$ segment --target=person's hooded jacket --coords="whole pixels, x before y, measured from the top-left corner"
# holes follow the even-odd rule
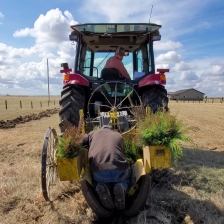
[[[83,139],[83,144],[89,147],[88,157],[89,159],[90,169],[94,172],[100,171],[103,170],[125,170],[129,167],[129,163],[127,161],[125,157],[124,145],[124,141],[121,135],[117,132],[113,131],[111,126],[109,125],[104,125],[103,127],[98,130],[93,131],[88,134],[85,135]]]

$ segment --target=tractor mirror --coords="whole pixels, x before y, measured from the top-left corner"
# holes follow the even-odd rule
[[[152,41],[160,41],[161,39],[161,35],[156,35],[152,37]]]
[[[78,35],[76,35],[72,34],[74,35],[69,35],[70,42],[71,41],[76,41],[77,43],[78,39]]]
[[[61,67],[65,68],[63,69],[68,69],[69,67],[68,68],[68,63],[61,63]]]

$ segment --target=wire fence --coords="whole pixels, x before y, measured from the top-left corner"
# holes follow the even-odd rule
[[[34,103],[33,101],[30,101],[30,108],[32,108],[33,110],[35,104],[36,109],[37,107],[42,108],[48,106],[48,107],[53,106],[55,106],[56,105],[56,101],[54,100],[55,101],[50,101],[44,102],[40,101],[39,104],[39,106],[37,102]],[[6,109],[10,108],[10,102],[9,105],[7,100],[5,100],[5,109],[8,110]],[[18,105],[20,106],[18,107],[22,109],[23,107],[23,102],[21,101],[19,101]],[[27,109],[27,103],[24,104]],[[58,102],[57,101],[57,106],[58,106]]]
[[[50,101],[45,98],[27,98],[23,97],[21,98],[17,97],[13,97],[6,99],[4,99],[0,97],[0,110],[12,110],[17,109],[15,110],[24,109],[37,109],[54,107],[58,107],[59,105],[59,101],[60,99],[55,97],[54,99],[50,100]]]
[[[223,103],[224,101],[224,97],[216,98],[209,98],[205,97],[204,99],[188,99],[190,100],[186,99],[171,99],[171,102],[175,102],[175,100],[178,104],[178,102],[189,103]]]

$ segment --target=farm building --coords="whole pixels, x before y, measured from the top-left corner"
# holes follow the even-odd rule
[[[191,88],[192,89],[185,89],[174,92],[168,92],[168,96],[170,100],[199,100],[203,101],[204,97],[205,94],[195,89]]]

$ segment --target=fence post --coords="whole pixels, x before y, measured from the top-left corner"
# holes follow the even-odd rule
[[[55,104],[55,99],[54,101],[54,106]]]
[[[48,108],[49,106],[49,100],[48,102]]]
[[[20,108],[22,108],[22,102],[20,100]]]
[[[33,104],[31,100],[31,107],[33,110]]]
[[[214,101],[214,97],[212,100],[212,104]]]
[[[42,109],[42,102],[40,100],[40,106]]]
[[[5,100],[5,105],[7,111],[7,100]]]

